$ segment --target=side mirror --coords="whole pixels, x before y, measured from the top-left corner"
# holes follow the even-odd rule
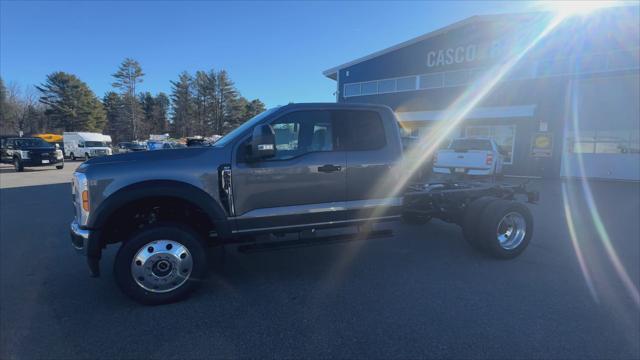
[[[80,148],[84,148],[84,144],[80,143],[78,143],[78,147]]]
[[[55,146],[56,149],[60,149],[60,145],[56,143]]]
[[[250,143],[251,151],[250,158],[253,160],[259,160],[275,156],[276,151],[275,136],[273,128],[267,124],[262,124],[257,126],[253,130],[252,137]]]

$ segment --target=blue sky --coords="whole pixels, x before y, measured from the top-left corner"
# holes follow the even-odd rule
[[[15,82],[23,88],[43,82],[47,74],[59,70],[76,74],[100,96],[111,89],[112,75],[124,57],[132,57],[140,62],[146,75],[140,90],[154,93],[170,91],[170,80],[176,79],[181,71],[227,69],[239,90],[247,99],[260,98],[269,106],[292,102],[334,101],[335,82],[322,76],[322,71],[476,14],[527,11],[533,4],[524,2],[481,2],[477,1],[423,2],[203,2],[144,1],[140,2],[27,2],[1,1],[0,6],[0,73],[6,83]]]

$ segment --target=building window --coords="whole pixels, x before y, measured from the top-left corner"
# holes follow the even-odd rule
[[[450,87],[463,85],[468,83],[469,79],[469,74],[468,70],[462,70],[458,71],[452,71],[444,73],[444,87]]]
[[[359,83],[353,83],[349,84],[345,84],[344,89],[344,97],[358,96],[361,95],[361,84]]]
[[[535,77],[536,64],[529,62],[525,62],[517,65],[506,74],[504,80],[515,80],[530,79]]]
[[[548,76],[570,74],[571,72],[571,59],[568,59],[564,59],[550,60],[539,61],[538,65],[537,76]]]
[[[637,131],[613,130],[600,130],[598,131],[580,131],[579,137],[571,136],[567,138],[569,146],[568,151],[575,154],[617,154],[640,153],[640,137]]]
[[[370,95],[377,94],[378,90],[378,82],[376,81],[372,81],[370,82],[365,82],[361,84],[361,95]]]
[[[466,137],[487,138],[494,140],[499,147],[504,157],[504,164],[508,165],[513,164],[515,137],[515,125],[488,125],[486,126],[469,126],[465,129]]]
[[[609,55],[608,70],[616,70],[635,69],[640,67],[640,49],[635,49],[631,50],[619,51],[611,52]]]
[[[439,88],[443,86],[443,73],[436,73],[434,74],[427,74],[419,76],[419,89],[428,89]]]
[[[401,91],[416,90],[416,77],[414,76],[410,76],[412,77],[408,77],[400,78],[396,79],[396,87],[397,91]]]
[[[606,71],[607,63],[607,54],[598,54],[596,55],[584,56],[578,59],[578,73],[590,73],[597,72]]]
[[[388,79],[386,80],[382,80],[378,81],[378,93],[386,93],[395,92],[396,90],[396,80],[394,79]]]

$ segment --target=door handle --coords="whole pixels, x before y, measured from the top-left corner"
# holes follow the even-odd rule
[[[341,170],[341,166],[340,166],[328,164],[318,167],[318,172],[322,172],[327,173],[339,171]]]

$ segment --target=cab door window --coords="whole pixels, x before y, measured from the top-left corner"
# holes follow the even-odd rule
[[[367,151],[378,150],[382,148],[386,145],[386,135],[382,120],[377,112],[373,111],[353,110],[337,110],[332,114],[339,129],[338,139],[341,150],[352,151]]]
[[[284,160],[303,155],[310,152],[327,151],[334,151],[334,133],[330,113],[327,111],[297,111],[292,113],[287,114],[271,123],[271,125],[274,130],[276,141],[276,156],[271,160]]]

